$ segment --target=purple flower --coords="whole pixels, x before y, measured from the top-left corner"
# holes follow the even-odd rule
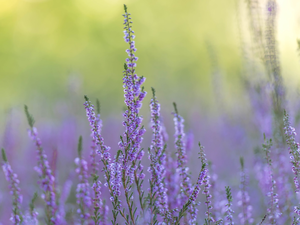
[[[95,223],[95,225],[100,225],[101,221],[101,218],[103,218],[103,215],[101,215],[101,211],[103,210],[103,203],[101,197],[101,182],[97,180],[98,178],[95,174],[94,182],[92,186],[92,188],[94,192],[94,196],[92,200],[94,209],[94,212],[93,219]]]
[[[93,132],[91,133],[92,139],[91,151],[90,155],[91,163],[90,162],[92,174],[91,175],[92,177],[98,173],[98,169],[99,163],[97,161],[97,156],[96,158],[97,151],[97,147],[96,140],[97,139],[93,138]],[[95,124],[97,124],[98,132],[98,134],[101,134],[102,124],[102,120],[100,118],[100,110],[99,101],[97,101],[97,104],[99,109],[97,115],[96,114]]]
[[[295,133],[295,128],[290,125],[289,119],[289,115],[285,112],[284,113],[284,129],[286,140],[287,143],[289,147],[290,161],[292,164],[292,170],[294,174],[294,182],[296,190],[295,191],[296,193],[300,191],[299,179],[300,167],[300,152],[299,143],[295,141],[296,131]]]
[[[285,110],[284,115],[284,120],[283,118],[284,124],[284,130],[287,144],[289,147],[289,149],[290,161],[292,165],[292,171],[294,174],[294,176],[293,180],[295,185],[295,191],[297,194],[300,190],[299,180],[300,166],[300,151],[299,144],[295,139],[296,134],[295,129],[295,128],[290,125],[289,119],[289,115],[288,115]],[[300,215],[300,209],[299,205],[294,207],[294,212],[296,213],[299,218]],[[294,224],[298,224],[297,220]]]
[[[85,96],[86,103],[85,101],[84,105],[86,110],[86,114],[90,123],[91,128],[92,127],[91,132],[92,130],[92,136],[95,141],[97,148],[97,152],[100,156],[102,160],[103,159],[108,162],[110,162],[111,158],[110,157],[110,147],[104,145],[104,140],[101,134],[101,125],[102,125],[99,120],[100,119],[97,119],[95,112],[94,107],[89,100],[87,96]]]
[[[30,128],[28,131],[29,136],[33,141],[36,147],[37,151],[38,166],[34,168],[38,172],[39,178],[39,183],[43,192],[42,197],[46,204],[46,211],[47,219],[49,223],[58,224],[59,220],[59,215],[57,215],[56,195],[55,190],[55,178],[52,173],[50,166],[41,144],[41,140],[39,139],[37,130],[34,126],[33,128],[34,120],[32,116],[29,112],[27,107],[25,104],[25,113],[27,117]]]
[[[120,189],[122,185],[122,166],[120,162],[122,162],[123,155],[121,154],[117,157],[116,155],[114,161],[114,162],[110,164],[111,176],[111,186],[113,191],[113,195],[116,196],[121,196],[121,189]]]
[[[88,180],[88,168],[87,163],[82,157],[81,150],[82,152],[82,138],[80,135],[78,146],[78,153],[79,157],[75,159],[75,164],[77,165],[76,172],[78,175],[79,181],[76,192],[77,203],[79,207],[77,211],[79,215],[80,219],[82,223],[89,220],[90,216],[89,210],[91,205],[90,188]]]
[[[110,154],[110,147],[109,147],[104,144],[104,140],[100,132],[101,130],[101,124],[97,119],[95,113],[94,107],[89,100],[87,96],[85,96],[85,98],[86,102],[84,104],[86,111],[87,116],[91,126],[92,136],[95,141],[95,142],[97,149],[97,154],[99,154],[104,167],[103,169],[104,173],[104,177],[106,182],[104,184],[105,187],[108,187],[111,197],[114,201],[118,201],[118,198],[113,194],[113,190],[111,186],[111,180],[110,182],[111,177],[110,172],[111,174],[110,167],[110,163],[111,159]],[[116,217],[113,219],[116,220]]]
[[[177,108],[175,102],[174,104],[175,112],[174,112],[175,138],[175,147],[177,151],[176,153],[177,157],[177,167],[179,170],[180,176],[182,180],[180,185],[181,189],[181,202],[184,203],[186,202],[190,194],[191,188],[191,184],[189,175],[187,172],[189,169],[186,165],[187,158],[186,157],[185,141],[184,124],[184,120],[178,113]]]
[[[265,142],[262,147],[266,154],[266,158],[269,169],[269,173],[267,179],[269,180],[270,186],[269,184],[269,189],[267,193],[267,195],[270,199],[269,200],[269,205],[267,210],[268,214],[268,218],[271,224],[276,224],[277,222],[277,220],[281,214],[279,210],[279,206],[278,201],[279,203],[278,195],[276,192],[276,182],[274,178],[273,171],[273,169],[271,157],[271,152],[270,150],[272,146],[272,139],[268,140],[267,141],[265,137],[264,136]]]
[[[136,50],[135,43],[132,39],[134,38],[131,24],[132,22],[129,16],[126,5],[124,5],[125,12],[124,17],[124,39],[129,45],[129,49],[126,50],[128,57],[124,65],[123,78],[124,97],[125,99],[126,109],[123,115],[124,119],[123,124],[125,130],[119,143],[122,154],[122,181],[125,192],[126,201],[130,212],[130,219],[134,224],[133,211],[131,204],[130,206],[129,192],[134,181],[135,182],[140,199],[143,199],[142,181],[144,177],[140,165],[144,153],[141,148],[141,144],[145,130],[141,124],[142,122],[142,117],[138,115],[142,104],[142,102],[146,95],[146,93],[141,86],[146,79],[143,77],[139,77],[135,72],[137,58],[134,53]],[[143,211],[143,204],[141,200],[140,205]]]
[[[210,177],[207,173],[208,173],[208,168],[206,174],[203,179],[204,189],[202,193],[204,194],[206,199],[205,203],[207,207],[206,216],[207,216],[207,220],[210,224],[211,221],[212,223],[216,221],[215,220],[212,215],[211,209],[213,208],[211,202],[212,195],[210,193],[210,186],[211,188],[210,181]],[[206,167],[207,163],[206,155],[204,152],[204,147],[199,143],[199,149],[200,147],[199,157],[203,166]]]
[[[195,202],[199,193],[201,189],[200,186],[204,184],[204,178],[205,178],[208,171],[205,166],[206,165],[204,165],[200,172],[198,177],[197,182],[192,193],[189,198],[191,202]]]
[[[5,175],[5,177],[9,184],[10,192],[13,198],[13,204],[12,215],[10,219],[13,223],[14,224],[18,225],[22,223],[23,219],[22,213],[20,208],[22,203],[23,197],[20,193],[19,182],[17,174],[14,173],[6,157],[5,151],[2,147],[2,157],[4,161],[2,168]]]
[[[177,157],[177,168],[181,178],[180,187],[181,196],[180,200],[181,208],[183,203],[185,205],[193,191],[192,189],[192,185],[190,180],[190,176],[188,173],[189,167],[186,166],[187,158],[186,149],[186,145],[185,147],[186,142],[184,130],[184,120],[178,113],[177,107],[175,103],[173,103],[175,111],[173,114],[174,114],[175,135],[175,147],[177,151],[176,153]],[[196,203],[192,201],[192,202],[193,203],[188,206],[190,216],[189,220],[191,224],[195,224],[197,216],[197,205]]]
[[[154,88],[152,88],[153,96],[150,103],[151,115],[151,126],[153,134],[151,145],[149,151],[150,167],[147,169],[150,173],[150,181],[152,186],[150,191],[150,195],[151,201],[156,198],[156,205],[159,211],[160,215],[166,216],[168,211],[168,202],[167,189],[164,183],[165,171],[166,159],[166,155],[163,150],[163,143],[162,128],[160,120],[160,105],[156,99],[155,92]],[[151,202],[151,207],[153,206],[153,202]],[[153,211],[152,214],[153,217]]]

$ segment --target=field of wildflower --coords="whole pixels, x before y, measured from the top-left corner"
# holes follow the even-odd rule
[[[81,103],[68,101],[57,111],[61,118],[57,122],[39,121],[42,117],[34,117],[39,113],[30,107],[30,102],[25,105],[21,116],[12,116],[8,118],[2,136],[1,163],[3,172],[0,176],[0,224],[31,225],[45,224],[50,225],[78,224],[83,225],[127,224],[132,225],[146,224],[153,225],[181,224],[228,225],[239,224],[244,225],[263,224],[300,224],[300,176],[300,148],[296,131],[299,127],[300,117],[299,104],[294,91],[284,86],[284,77],[281,67],[276,34],[276,18],[278,6],[275,0],[267,0],[262,15],[256,0],[246,0],[252,44],[250,51],[246,45],[241,45],[241,57],[243,61],[243,73],[240,78],[245,94],[244,98],[248,106],[246,115],[235,114],[231,116],[225,109],[220,90],[220,77],[216,53],[211,44],[207,42],[207,48],[212,60],[216,104],[221,112],[219,116],[201,114],[191,114],[191,118],[185,118],[181,105],[174,100],[171,111],[159,102],[163,91],[147,85],[145,77],[138,74],[143,71],[137,71],[138,56],[133,20],[139,20],[130,14],[130,9],[124,4],[123,24],[124,40],[127,45],[122,77],[119,82],[119,88],[124,90],[124,107],[119,113],[119,119],[104,121],[101,100],[94,96],[83,95]],[[27,133],[19,128],[15,118],[27,121]],[[83,105],[80,112],[75,114],[73,104]],[[142,115],[142,107],[147,110],[146,116]],[[150,96],[150,102],[145,101],[146,95]],[[189,129],[185,127],[187,120],[190,124]]]

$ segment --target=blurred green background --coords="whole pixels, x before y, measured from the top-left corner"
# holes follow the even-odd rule
[[[102,104],[103,113],[107,114],[116,109],[121,109],[123,105],[122,74],[127,45],[123,40],[123,3],[127,4],[133,19],[133,29],[136,33],[136,42],[138,61],[137,73],[146,77],[145,89],[149,92],[151,86],[155,87],[160,100],[171,108],[174,100],[188,111],[196,105],[209,109],[213,100],[212,95],[217,88],[229,106],[237,102],[241,91],[239,76],[242,72],[241,43],[246,46],[249,39],[246,5],[245,1],[225,0],[190,0],[186,1],[172,0],[153,0],[149,1],[133,0],[22,0],[0,0],[0,79],[1,113],[11,107],[21,106],[25,103],[31,105],[41,100],[51,105],[60,100],[68,100],[73,97],[80,107],[83,102],[83,93],[93,98],[99,98]],[[296,0],[280,1],[277,33],[284,79],[287,84],[298,84],[300,72],[300,61],[297,51],[296,39],[300,36],[300,2]],[[220,72],[216,78],[221,85],[215,86],[212,76],[214,70],[216,66]],[[263,16],[265,11],[264,2],[261,2]],[[213,53],[213,58],[208,50],[208,45]]]

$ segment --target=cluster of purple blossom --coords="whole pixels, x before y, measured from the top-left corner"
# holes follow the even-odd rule
[[[144,77],[137,76],[135,68],[137,60],[131,17],[124,4],[124,38],[129,47],[126,51],[129,55],[124,65],[123,78],[124,95],[126,108],[123,114],[123,123],[124,131],[118,143],[119,148],[114,157],[110,147],[106,145],[102,133],[102,121],[100,117],[100,106],[97,100],[97,110],[86,95],[84,105],[91,129],[91,142],[90,163],[84,160],[81,135],[78,142],[78,156],[75,160],[77,178],[76,201],[72,215],[67,215],[64,210],[64,204],[66,200],[60,202],[60,193],[56,179],[42,146],[33,117],[25,105],[25,111],[29,126],[28,133],[36,148],[37,164],[35,168],[38,174],[40,189],[39,195],[35,194],[26,213],[22,211],[22,197],[18,177],[13,171],[9,163],[4,149],[2,149],[3,169],[12,197],[12,208],[11,223],[18,225],[38,224],[42,220],[48,225],[78,224],[85,225],[126,224],[131,225],[144,224],[159,225],[180,224],[196,224],[215,225],[219,224],[232,225],[236,223],[246,225],[257,223],[262,224],[300,224],[300,206],[294,206],[296,201],[290,201],[282,182],[283,173],[275,169],[285,157],[284,153],[271,151],[274,141],[265,139],[262,147],[266,161],[258,160],[255,167],[259,173],[263,171],[261,179],[262,190],[266,198],[265,215],[253,218],[253,208],[248,190],[248,175],[243,158],[240,159],[240,185],[237,195],[237,214],[240,222],[233,222],[236,220],[232,195],[230,186],[223,187],[218,190],[216,177],[209,165],[203,146],[199,143],[199,158],[202,165],[196,169],[200,170],[197,181],[193,184],[188,161],[187,149],[191,148],[190,139],[186,137],[183,117],[178,112],[177,106],[174,102],[174,115],[175,139],[174,146],[176,150],[175,157],[171,154],[167,145],[168,136],[161,115],[161,108],[153,87],[152,96],[150,103],[152,139],[148,152],[149,166],[147,170],[149,174],[148,185],[144,188],[145,173],[143,163],[144,150],[141,146],[146,130],[142,123],[144,118],[139,114],[144,99],[147,93],[142,85],[145,81]],[[289,147],[289,156],[294,176],[294,197],[299,192],[300,154],[300,144],[295,140],[296,133],[294,128],[290,125],[289,115],[285,111],[280,119],[284,124],[279,123],[274,133],[284,133],[283,139]],[[37,199],[44,201],[45,211],[37,214],[35,205]],[[199,208],[201,187],[204,200],[205,209],[203,215],[198,214]],[[276,136],[275,141],[276,149],[285,149],[285,144]],[[213,193],[218,192],[224,194],[217,197],[223,198],[218,207],[217,199],[213,199]],[[70,184],[66,182],[66,193],[70,192]],[[104,196],[103,192],[109,192],[109,202]],[[278,119],[278,104],[273,110],[277,113],[275,119]],[[100,175],[104,177],[103,188]],[[274,91],[275,99],[278,92]],[[259,119],[264,120],[261,114]]]

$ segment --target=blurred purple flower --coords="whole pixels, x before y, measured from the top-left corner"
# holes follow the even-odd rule
[[[23,219],[22,213],[21,210],[21,205],[23,198],[24,197],[20,194],[19,181],[17,174],[13,172],[13,171],[6,157],[5,151],[6,150],[2,149],[2,157],[4,161],[2,168],[5,175],[5,177],[9,184],[10,194],[12,195],[13,201],[12,200],[13,205],[12,214],[10,220],[11,220],[13,224],[18,225],[22,223]]]

